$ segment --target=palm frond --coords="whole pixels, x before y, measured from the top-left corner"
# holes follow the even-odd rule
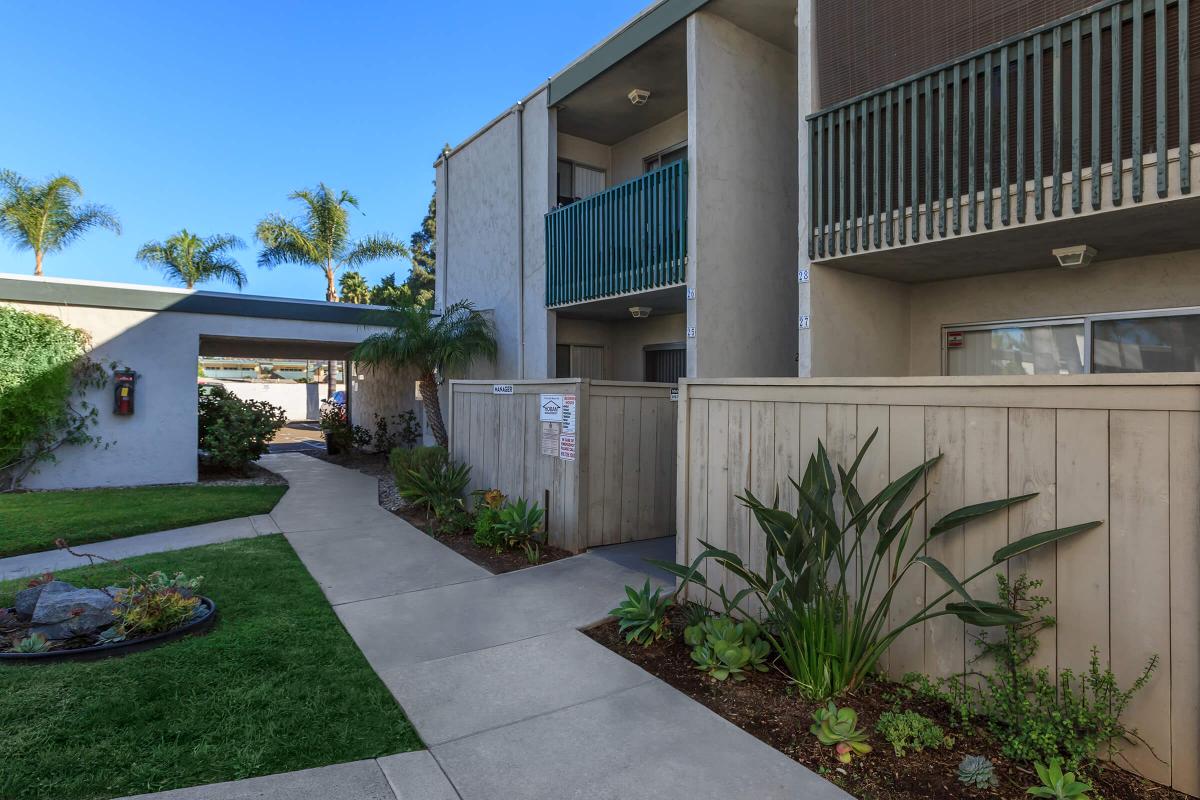
[[[407,247],[402,243],[387,234],[379,233],[365,237],[351,246],[342,261],[343,265],[352,268],[356,268],[369,262],[391,258],[407,258],[409,254]]]
[[[260,267],[272,268],[281,264],[301,264],[323,268],[325,264],[317,245],[306,232],[293,221],[278,215],[271,215],[258,223],[256,230],[256,238],[265,246],[258,255],[257,262]]]

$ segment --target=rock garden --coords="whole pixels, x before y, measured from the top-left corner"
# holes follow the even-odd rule
[[[97,588],[80,587],[48,573],[33,579],[16,593],[13,607],[0,610],[0,662],[48,661],[91,658],[116,655],[166,643],[178,637],[207,631],[216,619],[216,607],[211,600],[196,594],[203,578],[177,573],[170,577],[159,570],[143,576],[130,571],[126,585]]]

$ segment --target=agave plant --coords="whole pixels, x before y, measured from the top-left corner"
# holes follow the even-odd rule
[[[998,780],[995,775],[993,762],[984,756],[968,755],[963,758],[958,767],[958,781],[970,787],[982,789],[998,786]]]
[[[838,708],[831,700],[826,707],[816,709],[812,714],[814,722],[810,727],[810,731],[822,745],[834,747],[838,761],[849,764],[855,755],[862,756],[870,752],[873,748],[866,742],[867,734],[857,726],[857,713],[852,708],[844,707]]]
[[[618,630],[626,635],[626,643],[637,642],[645,647],[662,638],[666,631],[666,612],[672,604],[672,596],[663,594],[662,586],[652,592],[648,578],[640,591],[630,586],[625,587],[626,599],[608,613],[618,619]]]
[[[544,517],[544,512],[536,502],[530,503],[524,498],[518,498],[515,503],[505,503],[499,510],[499,518],[494,524],[508,547],[517,547],[534,540],[541,527]]]
[[[660,561],[651,562],[680,578],[680,590],[691,584],[749,615],[741,604],[754,595],[768,618],[763,630],[803,697],[824,700],[858,688],[875,667],[883,653],[905,630],[949,614],[977,627],[1004,626],[1025,622],[1025,616],[998,603],[974,598],[966,587],[972,581],[1014,557],[1099,526],[1097,521],[1044,531],[1016,540],[995,551],[987,564],[962,580],[926,551],[931,541],[972,521],[1030,500],[1034,493],[961,507],[935,521],[925,532],[914,526],[929,494],[909,500],[942,456],[935,456],[900,476],[877,494],[865,500],[855,485],[856,474],[877,433],[873,432],[849,468],[834,467],[823,444],[819,443],[800,482],[792,481],[800,502],[795,515],[778,507],[778,497],[769,507],[748,491],[739,500],[749,509],[766,535],[762,572],[738,555],[700,540],[703,550],[689,566]],[[909,571],[927,569],[948,586],[940,595],[930,592],[925,605],[903,618],[890,613],[893,599]],[[710,558],[746,586],[729,599],[721,586],[708,584],[702,564]]]

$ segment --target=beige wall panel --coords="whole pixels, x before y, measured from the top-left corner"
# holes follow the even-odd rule
[[[924,462],[926,445],[924,408],[916,407],[892,407],[890,418],[890,472],[893,480]],[[893,676],[898,677],[909,671],[926,671],[924,633],[920,626],[914,626],[900,635],[889,650],[889,667]],[[889,622],[892,627],[916,613],[925,605],[925,581],[923,568],[919,566],[908,571],[900,580],[889,611]],[[915,516],[905,556],[917,549],[925,528],[926,509],[922,508]],[[915,499],[921,497],[925,490],[924,485],[918,485],[911,496]]]
[[[683,563],[690,564],[704,548],[703,542],[708,541],[708,503],[709,477],[711,470],[709,424],[710,405],[712,400],[689,401],[687,411],[689,422],[688,449],[689,447],[687,499],[689,531],[681,538],[686,540]]]
[[[751,405],[748,401],[737,401],[729,403],[728,439],[728,509],[726,517],[726,547],[745,561],[749,561],[750,545],[750,511],[736,498],[743,496],[751,481],[751,448],[752,428]],[[745,581],[735,575],[729,574],[726,581],[729,591],[736,593],[746,587]]]
[[[794,514],[798,510],[799,496],[791,481],[793,479],[799,482],[802,478],[805,465],[800,456],[801,424],[801,405],[795,402],[786,403],[774,402],[775,433],[774,442],[775,451],[774,486],[777,488],[781,507]],[[770,496],[774,498],[774,490]]]
[[[1057,543],[1057,617],[1056,640],[1058,669],[1072,669],[1077,673],[1088,668],[1092,646],[1100,647],[1103,664],[1109,664],[1109,581],[1108,570],[1109,548],[1108,502],[1109,482],[1109,415],[1105,411],[1065,409],[1057,412],[1057,525],[1061,527],[1099,520],[1103,522],[1100,527]]]
[[[729,457],[728,440],[729,402],[715,399],[709,405],[708,434],[708,456],[710,467],[708,476],[707,515],[708,522],[707,531],[708,543],[715,547],[724,549],[728,546],[727,531],[728,507],[734,501],[729,492]],[[705,565],[706,579],[710,585],[716,587],[725,581],[724,569],[710,560]]]
[[[855,482],[863,498],[868,500],[887,487],[890,482],[889,448],[890,444],[890,413],[888,407],[877,405],[857,406],[858,447],[864,447],[872,434],[876,436],[864,454]],[[864,565],[868,563],[878,543],[879,536],[877,527],[873,522],[862,537],[862,549],[859,561]],[[871,603],[877,603],[886,591],[890,576],[888,572],[890,560],[876,573],[874,589],[871,595]],[[886,671],[888,667],[888,657],[886,653],[880,663],[880,668]]]
[[[1170,440],[1171,526],[1170,544],[1171,668],[1172,782],[1177,789],[1200,797],[1200,502],[1197,498],[1200,493],[1200,414],[1173,412],[1170,419]]]
[[[655,510],[668,504],[657,501],[662,490],[658,480],[669,481],[670,473],[665,471],[661,476],[656,470],[658,454],[659,412],[661,401],[655,398],[641,398],[640,405],[639,425],[637,429],[638,441],[638,476],[636,517],[628,533],[630,537],[636,531],[643,536],[659,526],[655,517]]]
[[[1056,489],[1055,444],[1056,412],[1048,409],[1014,409],[1009,412],[1009,492],[1014,496],[1037,492],[1037,496],[1009,509],[1009,542],[1056,527]],[[1049,545],[1009,561],[1009,577],[1016,579],[1022,572],[1043,583],[1038,593],[1051,598],[1052,602],[1042,613],[1053,615],[1057,612],[1055,607],[1057,562],[1055,545]],[[1032,661],[1034,666],[1056,669],[1056,641],[1054,629],[1046,629],[1039,636],[1039,648]]]
[[[1170,753],[1171,713],[1170,593],[1169,414],[1164,412],[1117,412],[1111,414],[1110,508],[1112,619],[1112,668],[1122,686],[1127,686],[1139,676],[1151,655],[1159,655],[1159,665],[1148,686],[1134,696],[1124,718],[1158,754]],[[1170,768],[1160,763],[1143,745],[1127,746],[1122,754],[1140,773],[1160,782],[1170,782]]]
[[[965,412],[963,408],[930,407],[925,409],[926,458],[942,455],[926,477],[929,494],[927,525],[931,525],[948,513],[964,506]],[[964,624],[956,618],[947,615],[924,623],[926,658],[926,671],[937,677],[947,677],[961,673],[964,665]],[[964,530],[960,527],[945,532],[930,541],[926,551],[928,555],[939,560],[956,576],[964,575],[965,561]],[[925,570],[926,597],[929,601],[950,590],[944,581],[930,570]],[[957,596],[953,595],[937,604],[939,609]]]
[[[624,412],[621,420],[622,426],[622,491],[619,499],[621,512],[620,521],[620,528],[615,538],[619,541],[631,541],[638,525],[638,510],[639,496],[642,486],[640,474],[641,468],[641,449],[644,444],[641,438],[641,397],[624,397]]]
[[[621,506],[620,498],[624,485],[622,473],[624,464],[623,454],[624,434],[623,426],[624,406],[624,397],[595,397],[597,403],[601,402],[605,403],[604,435],[605,439],[603,521],[602,533],[592,532],[593,541],[597,544],[614,544],[620,542]]]
[[[751,402],[751,411],[750,458],[751,456],[749,491],[762,503],[770,505],[776,497],[777,478],[776,473],[776,433],[775,404],[764,402]],[[747,561],[750,568],[758,574],[764,574],[765,566],[766,535],[747,509],[749,516],[748,548]],[[752,613],[760,613],[762,608],[755,597],[747,597],[747,608]],[[794,509],[784,509],[794,514]]]

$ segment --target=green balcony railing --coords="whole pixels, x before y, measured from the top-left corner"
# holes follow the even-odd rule
[[[1147,194],[1191,193],[1191,132],[1198,122],[1189,62],[1197,5],[1195,0],[1102,0],[1080,12],[809,115],[809,255],[815,258],[835,258],[875,249],[938,239],[1044,218],[1141,203]],[[1180,155],[1174,169],[1169,152],[1177,147]],[[1122,173],[1126,162],[1131,176],[1127,190]],[[1111,164],[1114,177],[1106,182],[1104,166]]]
[[[550,307],[681,284],[685,281],[687,202],[687,161],[679,161],[553,211],[545,215],[547,280],[546,305]]]

